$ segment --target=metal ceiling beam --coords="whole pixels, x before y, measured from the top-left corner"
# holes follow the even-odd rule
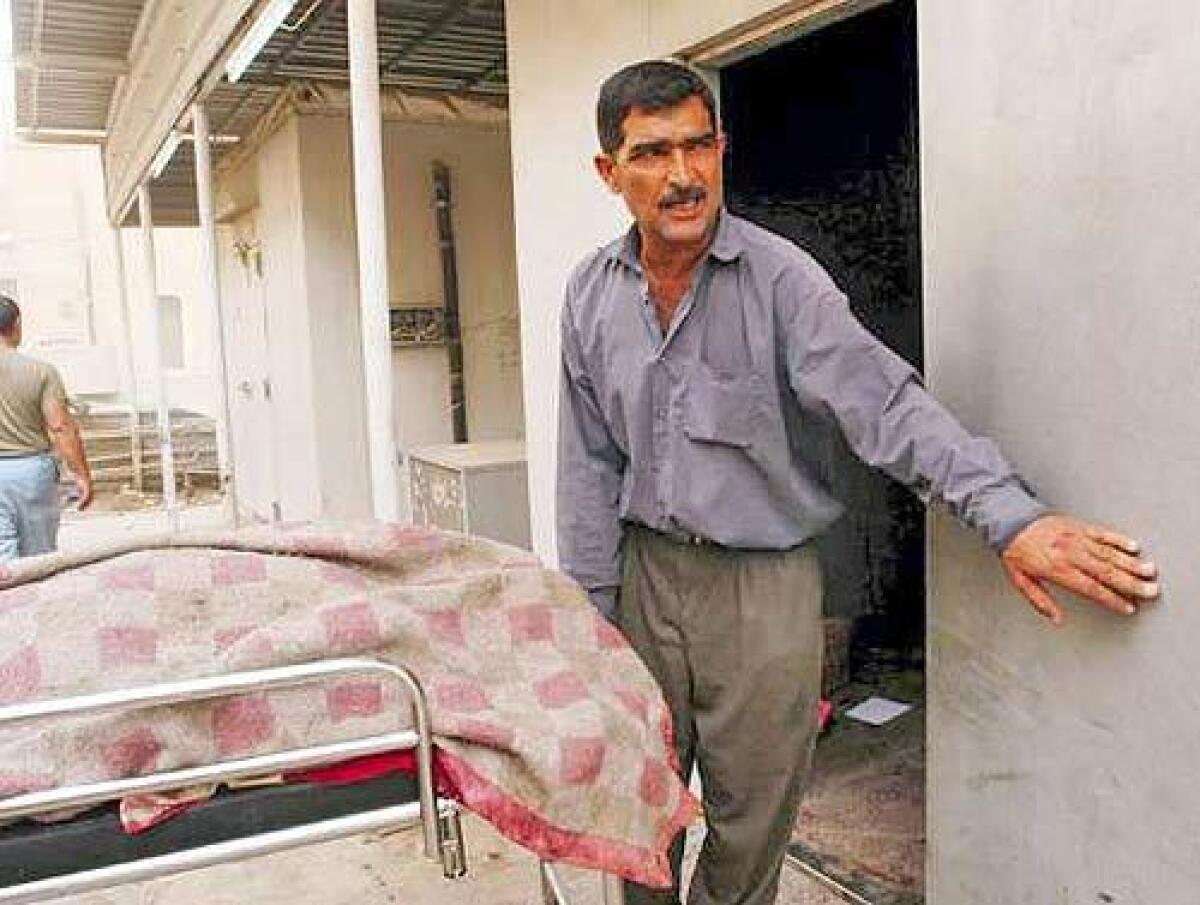
[[[502,53],[492,61],[490,65],[473,75],[463,79],[459,90],[463,92],[469,92],[487,81],[504,67],[507,59],[506,54]]]
[[[493,98],[497,91],[478,86],[466,91],[460,88],[463,77],[457,73],[438,70],[416,69],[406,69],[381,79],[381,87],[404,90],[471,95]],[[343,86],[349,83],[348,73],[329,70],[288,76],[277,76],[270,79],[242,79],[243,83],[252,88],[265,89],[281,89],[292,83],[305,82]],[[435,80],[446,84],[446,88],[414,87],[411,80],[427,81]]]
[[[93,75],[108,78],[127,74],[129,69],[126,59],[117,57],[64,54],[31,53],[17,55],[13,60],[14,68],[33,71],[67,73],[81,75]]]
[[[145,0],[144,4],[133,33],[127,55],[131,59],[139,55],[147,38],[148,38],[151,25],[157,13],[157,7],[162,0]]]
[[[107,178],[106,213],[115,222],[123,214],[167,133],[178,125],[208,75],[254,7],[254,0],[208,0],[188,3],[177,0],[157,0],[157,13],[147,27],[145,42],[139,54],[131,58],[127,86],[113,116],[109,137],[104,149],[104,165]]]
[[[435,37],[460,18],[468,11],[470,5],[469,0],[452,0],[438,17],[430,22],[418,35],[403,43],[390,58],[385,61],[381,69],[381,74],[385,75],[397,68],[408,55],[423,44]]]
[[[301,63],[290,67],[284,72],[245,79],[247,84],[266,86],[282,86],[298,80],[320,80],[344,82],[349,78],[347,72],[332,67],[308,65]],[[407,78],[436,78],[456,85],[465,79],[472,80],[477,76],[468,69],[449,63],[443,66],[415,64],[408,64],[394,70],[382,79],[386,82],[393,82]]]
[[[33,56],[40,55],[41,49],[45,18],[45,0],[37,0],[35,7],[31,44]],[[29,91],[30,103],[30,114],[31,126],[36,129],[39,123],[39,104],[40,70],[34,69],[31,74]]]
[[[108,139],[108,131],[103,129],[47,127],[35,129],[28,127],[15,127],[16,134],[24,138],[44,143],[90,143],[101,144]],[[233,134],[217,134],[210,136],[210,144],[220,146],[237,144],[242,140],[240,136]],[[184,132],[179,134],[182,142],[194,142],[194,134]]]
[[[244,77],[241,81],[243,88],[240,96],[228,114],[224,116],[220,127],[220,131],[231,131],[232,125],[250,100],[258,94],[260,88],[269,87],[278,87]],[[278,85],[286,84],[285,80]]]
[[[126,56],[127,61],[135,59],[139,56],[148,37],[160,0],[145,0],[137,20]],[[105,129],[110,132],[113,127],[113,119],[116,112],[123,101],[125,93],[129,86],[126,78],[123,74],[115,84],[109,103],[106,119]]]
[[[318,30],[339,6],[344,4],[344,0],[324,0],[324,6],[319,12],[304,21],[292,34],[292,38],[277,56],[272,60],[270,69],[272,73],[288,61],[300,46],[308,35]]]
[[[268,78],[273,76],[280,65],[287,62],[300,46],[308,35],[318,30],[344,0],[324,0],[324,7],[314,15],[306,19],[295,31],[286,45],[270,63],[267,73]],[[223,132],[240,114],[254,91],[246,90],[221,122],[220,128]],[[242,80],[246,85],[262,84],[248,73]]]

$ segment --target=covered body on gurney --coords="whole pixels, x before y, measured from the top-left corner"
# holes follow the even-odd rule
[[[438,790],[493,823],[501,833],[548,861],[563,861],[650,883],[666,882],[666,848],[697,808],[673,769],[669,716],[654,682],[618,633],[592,610],[579,588],[523,551],[458,535],[375,524],[355,527],[258,527],[235,533],[186,534],[118,545],[71,557],[60,555],[19,562],[2,577],[0,607],[7,629],[0,641],[0,704],[18,707],[57,699],[298,668],[334,659],[372,661],[409,670],[429,706]],[[228,692],[168,705],[146,700],[133,709],[104,709],[0,726],[0,796],[9,799],[66,787],[185,770],[411,731],[411,691],[387,675],[367,668]],[[127,829],[143,829],[182,806],[153,789],[121,797],[121,816]],[[352,760],[362,778],[391,771],[399,754],[373,750]],[[218,782],[189,787],[203,799]],[[223,797],[194,807],[222,807]]]

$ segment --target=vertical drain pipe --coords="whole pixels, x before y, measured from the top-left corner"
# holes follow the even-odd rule
[[[202,286],[205,304],[214,320],[216,372],[221,394],[222,416],[220,422],[221,443],[225,461],[218,461],[219,482],[227,493],[232,512],[232,523],[235,528],[239,526],[240,516],[237,481],[234,471],[234,446],[228,372],[228,360],[225,337],[225,312],[219,277],[214,193],[208,113],[204,101],[197,101],[191,110],[194,138],[194,156],[202,251]]]
[[[409,515],[406,500],[401,500],[394,420],[392,354],[390,328],[388,270],[388,248],[382,142],[382,123],[375,0],[346,0],[347,12],[354,192],[359,276],[360,324],[364,366],[369,456],[374,518],[393,522]]]
[[[176,503],[174,466],[167,385],[161,355],[161,314],[158,297],[154,238],[150,191],[147,183],[142,183],[138,190],[139,215],[142,229],[145,276],[148,295],[148,318],[151,350],[157,397],[157,419],[163,506],[167,515],[170,530],[175,532],[179,528]]]
[[[467,415],[463,374],[463,354],[459,305],[458,278],[452,216],[452,201],[450,171],[444,163],[436,160],[433,164],[433,179],[437,227],[443,279],[445,333],[449,364],[450,398],[454,443],[467,442]]]

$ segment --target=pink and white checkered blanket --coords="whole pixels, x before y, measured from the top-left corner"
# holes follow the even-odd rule
[[[618,632],[593,612],[580,588],[527,553],[483,540],[393,525],[257,527],[234,533],[192,533],[126,542],[82,554],[41,557],[0,567],[0,703],[22,702],[353,655],[372,656],[412,668],[428,692],[441,768],[469,808],[539,856],[612,872],[654,886],[669,883],[666,852],[671,838],[696,815],[697,805],[674,771],[669,714],[654,681]],[[88,781],[136,775],[316,743],[393,731],[409,723],[403,692],[391,683],[366,678],[124,714],[112,714],[0,729],[0,796]]]

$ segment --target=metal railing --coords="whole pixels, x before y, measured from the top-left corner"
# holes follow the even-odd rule
[[[438,800],[435,795],[431,722],[424,692],[415,676],[406,668],[367,658],[344,658],[42,701],[0,706],[0,728],[51,718],[140,709],[295,686],[346,674],[382,674],[404,685],[412,705],[413,729],[348,741],[319,745],[148,775],[32,792],[0,800],[0,821],[112,801],[128,795],[238,779],[338,762],[374,753],[416,748],[418,801],[152,857],[128,863],[74,873],[0,889],[0,905],[16,905],[138,881],[375,830],[422,824],[426,857],[441,861],[447,877],[462,876],[465,866],[458,807],[452,802]]]

